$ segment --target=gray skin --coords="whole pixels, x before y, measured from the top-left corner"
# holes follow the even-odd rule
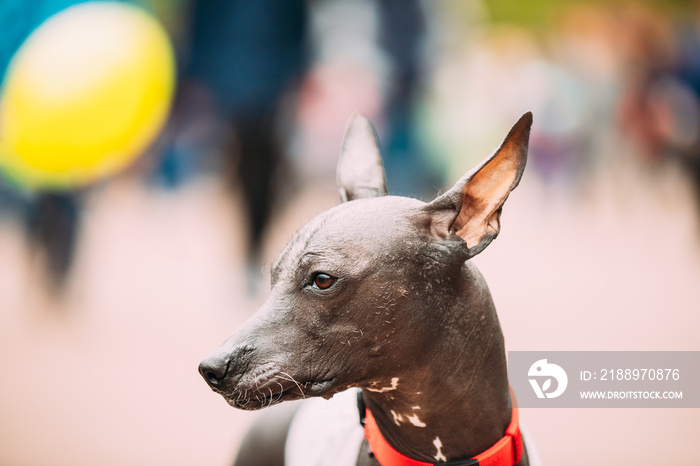
[[[469,259],[485,248],[499,233],[501,208],[511,190],[517,186],[524,168],[532,116],[528,113],[517,122],[498,151],[458,181],[451,190],[428,204],[414,199],[385,195],[384,177],[376,136],[370,122],[360,115],[353,116],[345,137],[338,171],[339,189],[344,203],[323,213],[304,226],[289,243],[272,268],[272,293],[257,313],[200,365],[200,372],[212,389],[238,409],[258,409],[281,402],[313,396],[328,398],[353,386],[359,388],[385,439],[398,451],[420,461],[435,462],[437,452],[448,460],[472,458],[499,441],[511,419],[504,341],[494,304],[485,281]],[[318,274],[330,275],[332,284],[324,290],[319,285]],[[442,445],[439,453],[434,442],[438,437]],[[519,465],[528,465],[526,453]]]

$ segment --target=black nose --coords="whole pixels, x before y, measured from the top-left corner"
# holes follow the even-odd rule
[[[212,357],[210,356],[201,362],[199,366],[199,372],[208,384],[213,387],[219,387],[221,383],[227,375],[229,363],[229,359],[224,359],[217,357]]]

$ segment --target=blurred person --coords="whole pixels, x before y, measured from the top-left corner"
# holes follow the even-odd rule
[[[574,170],[580,173],[587,172],[609,154],[609,145],[614,143],[616,132],[613,115],[619,92],[621,67],[618,51],[610,45],[615,42],[616,24],[608,6],[596,4],[573,4],[564,8],[556,18],[550,41],[553,51],[552,59],[576,81],[578,106],[569,118],[573,115],[578,121],[570,135],[575,144],[575,159],[572,160]]]
[[[289,132],[292,107],[297,105],[301,131],[315,141],[333,139],[333,149],[324,146],[322,155],[302,167],[305,172],[312,173],[325,163],[319,158],[334,159],[338,137],[323,137],[324,126],[334,122],[341,132],[352,111],[386,115],[387,164],[396,175],[388,180],[394,190],[406,194],[424,192],[441,184],[429,176],[415,136],[415,103],[422,76],[421,48],[425,35],[424,12],[417,0],[323,1],[285,0],[221,0],[205,1],[193,0],[184,11],[189,28],[180,52],[182,57],[181,82],[170,142],[163,153],[157,175],[165,186],[176,187],[198,168],[196,160],[213,138],[220,147],[224,176],[231,189],[241,188],[248,214],[249,266],[252,275],[259,268],[265,232],[275,201],[279,201],[284,182],[278,174],[289,166],[290,143],[283,130]],[[202,127],[194,120],[210,118],[217,114]],[[328,11],[347,13],[336,16]]]
[[[426,162],[418,135],[417,122],[417,107],[425,85],[426,73],[425,44],[427,40],[428,29],[425,6],[418,1],[394,0],[382,0],[378,2],[379,8],[379,25],[378,44],[389,55],[391,62],[391,83],[384,103],[386,119],[385,171],[390,192],[415,197],[432,196],[436,188],[443,185],[443,173]]]
[[[620,128],[635,146],[635,152],[656,164],[670,160],[680,161],[695,189],[700,202],[700,64],[700,36],[697,15],[684,16],[679,23],[674,23],[669,15],[648,7],[628,5],[622,12],[622,33],[627,69],[623,92],[618,105],[618,120]]]
[[[297,176],[303,180],[328,177],[333,171],[337,146],[350,114],[360,111],[374,120],[383,141],[388,188],[390,192],[418,197],[434,194],[436,187],[441,185],[442,171],[436,159],[428,160],[424,155],[418,121],[420,105],[428,75],[427,45],[430,40],[430,19],[433,12],[430,5],[416,0],[311,1],[311,35],[312,61],[310,69],[302,84],[296,115],[296,129],[292,143],[295,165],[299,167]]]
[[[678,41],[677,61],[674,70],[673,91],[669,93],[669,101],[675,123],[672,140],[681,160],[687,168],[695,189],[699,206],[700,206],[700,5],[697,5],[692,15],[688,15],[687,19],[680,24],[677,31]]]
[[[23,191],[0,179],[0,209],[12,209],[19,217],[24,219],[27,235],[37,251],[44,256],[53,291],[61,290],[71,266],[77,241],[81,216],[81,195],[79,191],[41,191],[33,192]],[[3,32],[0,38],[0,82],[4,78],[9,64],[14,54],[32,31],[52,15],[80,1],[70,0],[38,0],[30,3],[20,0],[4,0],[0,5],[0,28]]]
[[[654,90],[658,81],[669,74],[672,67],[675,46],[671,22],[667,16],[654,11],[651,7],[630,3],[617,10],[618,28],[617,40],[620,45],[623,61],[623,88],[617,110],[618,124],[624,134],[636,147],[634,152],[648,160],[659,161],[666,155],[667,145],[664,128],[666,116],[660,106]]]
[[[52,291],[61,291],[73,261],[82,214],[81,199],[89,187],[123,170],[145,151],[159,133],[168,115],[174,80],[174,61],[169,37],[158,21],[142,8],[129,4],[134,2],[95,2],[46,0],[29,5],[25,2],[6,2],[0,5],[0,25],[7,25],[0,50],[0,71],[3,79],[2,100],[2,161],[8,186],[17,186],[4,191],[7,196],[16,194],[24,201],[24,216],[28,239],[46,262]]]
[[[232,190],[241,185],[248,215],[249,265],[257,267],[263,235],[278,187],[274,176],[284,159],[282,143],[274,130],[281,100],[300,79],[306,67],[306,3],[302,0],[192,0],[184,10],[186,29],[182,47],[181,85],[175,111],[174,134],[160,161],[158,175],[166,186],[176,187],[184,181],[190,172],[197,169],[197,162],[192,159],[200,156],[208,142],[201,134],[206,134],[216,139],[223,153],[223,170],[227,183]],[[207,117],[204,127],[183,138],[181,132],[192,128]]]

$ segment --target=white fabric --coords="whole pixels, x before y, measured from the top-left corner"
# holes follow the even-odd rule
[[[302,405],[294,418],[290,427],[285,448],[285,466],[355,466],[358,456],[361,443],[364,436],[364,431],[359,421],[359,413],[357,407],[357,389],[351,389],[335,395],[332,399],[327,401],[320,398],[309,399]]]

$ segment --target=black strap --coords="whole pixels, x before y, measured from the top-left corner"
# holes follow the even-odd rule
[[[455,460],[447,462],[439,462],[433,464],[436,466],[478,466],[479,464],[478,460],[474,459],[469,459],[465,460]]]
[[[359,413],[359,417],[360,423],[364,429],[366,417],[366,406],[364,400],[362,396],[362,390],[358,390],[357,393],[357,405]]]

